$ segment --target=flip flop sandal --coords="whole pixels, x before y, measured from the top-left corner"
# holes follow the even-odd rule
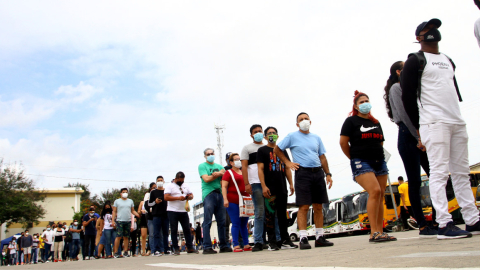
[[[387,237],[386,237],[382,234],[379,232],[375,232],[369,240],[370,243],[376,243],[389,241]]]
[[[396,240],[398,239],[393,236],[391,236],[386,233],[382,233],[383,236],[389,240],[387,241],[398,241]]]
[[[235,248],[234,247],[233,252],[243,252],[244,250],[242,248],[238,247],[239,248]]]
[[[252,251],[252,247],[251,246],[248,248],[244,248],[244,251]]]

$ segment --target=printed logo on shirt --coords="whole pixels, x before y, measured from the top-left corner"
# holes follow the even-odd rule
[[[269,167],[269,171],[280,171],[284,172],[285,166],[283,162],[280,159],[274,152],[270,152],[270,158]]]
[[[440,69],[448,69],[450,66],[450,64],[442,62],[432,62],[432,66],[436,66]]]
[[[373,129],[378,128],[377,126],[366,128],[362,125],[360,128],[361,133],[362,132],[366,132]]]

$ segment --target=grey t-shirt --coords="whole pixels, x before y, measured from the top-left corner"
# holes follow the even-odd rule
[[[257,152],[260,147],[264,146],[264,144],[261,144],[251,143],[245,146],[244,146],[241,152],[240,156],[241,160],[247,160],[248,162],[248,166],[247,170],[248,174],[248,180],[250,184],[260,184],[260,181],[258,177],[257,156]]]
[[[115,200],[114,204],[113,206],[117,208],[117,217],[116,221],[125,222],[131,222],[131,212],[132,214],[131,208],[135,206],[134,205],[133,200],[127,198],[126,200],[120,199]]]
[[[396,83],[390,88],[389,99],[391,108],[394,122],[398,124],[398,123],[402,122],[406,125],[410,132],[412,136],[414,136],[418,141],[418,137],[419,137],[415,128],[407,114],[403,105],[402,96],[402,89],[400,83]]]
[[[72,238],[73,240],[80,239],[80,233],[76,232],[70,232],[72,236]],[[69,228],[71,229],[78,230],[80,226],[79,225],[75,226],[76,225],[71,225]]]

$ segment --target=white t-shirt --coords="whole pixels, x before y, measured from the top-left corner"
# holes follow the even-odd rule
[[[455,74],[450,60],[443,54],[433,54],[424,52],[427,63],[423,72],[421,80],[421,94],[420,99],[417,99],[420,119],[420,125],[426,125],[438,122],[449,124],[454,124],[465,125],[466,123],[461,115],[458,98],[453,78]]]
[[[11,254],[16,254],[16,242],[12,242],[12,244],[9,244],[8,248],[10,249],[10,253]],[[9,248],[13,248],[11,249]]]
[[[248,166],[247,170],[248,176],[248,182],[251,184],[260,184],[260,181],[258,175],[257,159],[256,158],[257,156],[257,152],[260,147],[264,146],[264,144],[261,144],[251,143],[245,146],[244,146],[240,154],[241,161],[242,160],[247,160],[248,162]]]
[[[185,196],[192,194],[192,193],[187,184],[183,183],[181,187],[179,186],[175,183],[169,183],[165,189],[164,194],[169,194],[174,197]],[[186,201],[183,201],[178,200],[174,201],[169,201],[167,207],[167,211],[178,212],[187,212],[185,209],[185,205]],[[183,190],[183,195],[182,193]]]
[[[45,243],[53,245],[54,241],[53,242],[55,233],[53,230],[48,231],[48,230],[42,233],[42,238],[44,238],[46,240]]]
[[[112,214],[105,214],[104,219],[104,230],[107,229],[113,229],[112,224]]]

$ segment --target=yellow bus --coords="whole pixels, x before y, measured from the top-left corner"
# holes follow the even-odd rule
[[[460,211],[460,207],[456,199],[450,175],[449,176],[446,188],[446,193],[448,201],[448,212],[452,215],[452,219],[459,223],[463,223],[464,222]],[[421,189],[422,205],[424,213],[428,221],[432,220],[432,205],[430,197],[429,188],[429,180],[426,174],[421,175],[422,182]],[[471,171],[469,175],[470,177],[470,184],[474,198],[479,197],[475,202],[478,208],[480,208],[480,198],[478,193],[478,187],[480,183],[480,171]]]

